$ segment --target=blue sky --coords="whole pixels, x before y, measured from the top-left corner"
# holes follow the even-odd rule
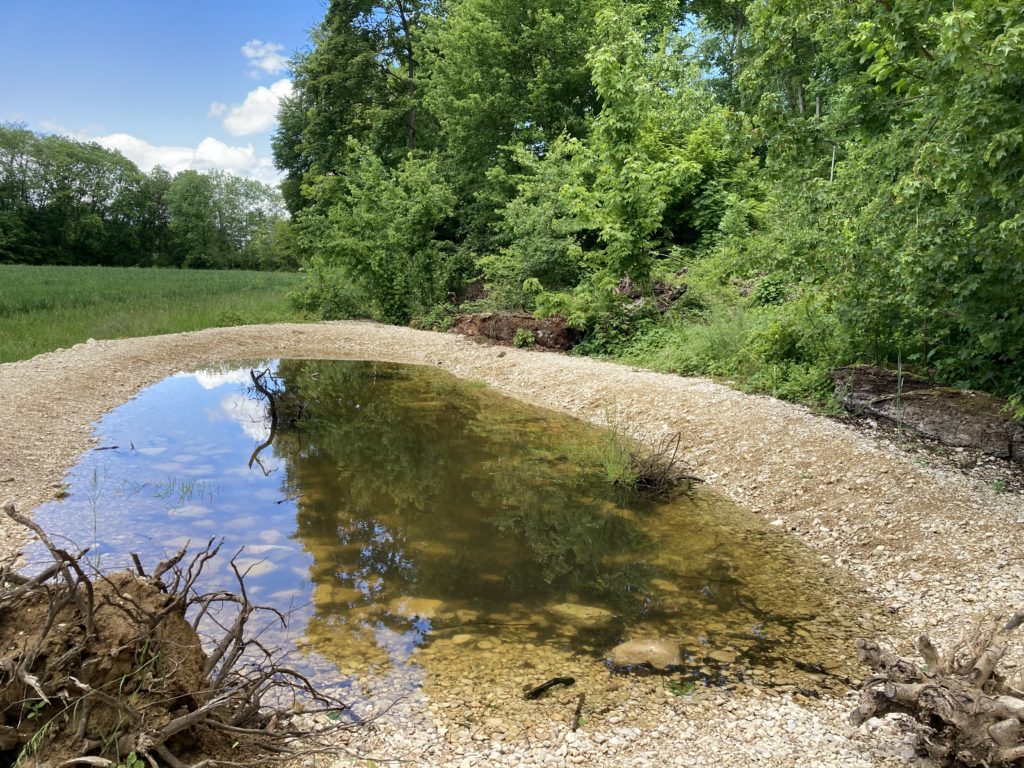
[[[0,122],[24,122],[31,130],[63,133],[119,149],[146,170],[157,162],[170,170],[219,168],[271,182],[277,178],[270,159],[270,142],[277,102],[291,90],[285,60],[308,43],[308,30],[323,18],[326,0],[95,0],[0,0]]]

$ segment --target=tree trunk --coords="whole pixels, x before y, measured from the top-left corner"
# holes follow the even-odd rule
[[[397,6],[407,60],[406,64],[407,74],[406,89],[410,104],[407,119],[407,147],[410,151],[416,148],[416,86],[415,81],[416,65],[411,33],[412,27],[407,9],[403,0],[398,0]]]

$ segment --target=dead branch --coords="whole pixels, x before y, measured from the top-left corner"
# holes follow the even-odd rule
[[[257,373],[254,369],[250,369],[250,376],[255,390],[267,399],[272,428],[276,425],[278,416],[277,403],[279,393],[269,388],[266,383],[266,379],[271,375],[269,369],[265,369]]]
[[[578,697],[571,724],[571,731],[575,732],[579,728],[586,700],[586,696],[585,692],[581,692]]]
[[[555,677],[531,689],[527,690],[524,694],[524,698],[528,700],[535,700],[539,698],[550,689],[559,685],[570,686],[575,684],[575,678],[569,677]]]
[[[649,496],[668,496],[680,490],[688,490],[701,479],[692,474],[680,454],[682,435],[677,432],[655,436],[645,431],[635,432],[621,415],[609,417],[608,443],[603,449],[601,459],[610,478],[615,484]]]

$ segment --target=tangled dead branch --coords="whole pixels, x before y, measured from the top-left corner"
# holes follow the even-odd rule
[[[180,550],[148,573],[134,555],[135,573],[102,574],[89,567],[85,550],[71,553],[55,545],[45,532],[7,503],[3,512],[38,535],[54,562],[31,577],[0,566],[0,764],[26,763],[107,766],[126,762],[129,754],[153,767],[253,765],[316,752],[339,751],[337,733],[359,722],[345,703],[318,690],[303,674],[284,665],[276,651],[263,645],[250,627],[257,614],[284,622],[285,616],[249,602],[243,575],[232,560],[237,592],[200,593],[196,588],[205,566],[219,554],[220,545],[211,541],[195,555]],[[326,714],[332,725],[312,739],[299,720],[318,713]],[[212,632],[205,649],[199,632]]]
[[[636,491],[648,496],[668,496],[679,490],[689,490],[694,483],[702,482],[691,473],[681,454],[682,438],[681,433],[654,434],[643,431],[637,432],[631,425],[633,420],[621,414],[611,413],[607,418],[608,426],[604,443],[599,445],[597,457],[603,468],[606,476],[616,485]]]
[[[644,492],[654,495],[664,495],[681,486],[687,487],[700,480],[689,473],[680,456],[681,434],[673,433],[650,441],[636,442],[628,455],[629,474],[635,487]]]
[[[271,474],[260,458],[261,453],[273,443],[281,421],[285,427],[295,427],[305,415],[306,402],[290,395],[269,368],[259,370],[250,369],[250,378],[252,382],[251,392],[266,400],[269,420],[269,430],[266,439],[256,446],[249,459],[248,465],[250,469],[257,464],[265,476]]]
[[[970,766],[1024,766],[1024,693],[996,672],[997,666],[1007,650],[1011,635],[1024,621],[1024,611],[1005,622],[995,621],[987,623],[943,656],[927,636],[921,636],[917,647],[926,665],[924,669],[881,648],[870,640],[857,640],[858,658],[875,671],[862,684],[858,707],[850,716],[855,725],[893,712],[911,717],[919,749],[943,765],[963,764]]]

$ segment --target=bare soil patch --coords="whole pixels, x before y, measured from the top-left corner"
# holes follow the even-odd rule
[[[686,462],[714,489],[797,536],[826,562],[859,579],[864,591],[900,621],[893,637],[877,637],[870,616],[864,617],[864,631],[903,654],[912,654],[916,637],[925,631],[940,645],[953,643],[967,623],[994,614],[1008,615],[1024,605],[1024,505],[1021,494],[945,464],[931,465],[889,441],[771,398],[743,394],[706,380],[654,373],[605,362],[541,352],[481,346],[458,336],[364,323],[256,326],[86,344],[0,367],[0,417],[5,428],[0,450],[0,494],[27,510],[52,497],[77,454],[92,447],[91,424],[106,411],[171,373],[220,361],[265,359],[269,357],[371,359],[442,367],[461,377],[481,380],[514,397],[598,423],[627,423],[652,438],[679,431]],[[658,680],[612,681],[622,705],[591,713],[578,734],[554,716],[544,727],[501,728],[501,702],[476,702],[494,713],[490,719],[467,714],[467,702],[412,703],[394,708],[394,726],[377,725],[362,746],[380,756],[414,757],[432,765],[522,764],[663,765],[907,765],[909,738],[893,725],[869,722],[857,730],[845,720],[856,698],[771,696],[741,687],[681,697],[666,693]],[[25,539],[23,531],[7,529],[1,546],[9,554]],[[1019,649],[1006,658],[1011,670],[1021,668]]]

